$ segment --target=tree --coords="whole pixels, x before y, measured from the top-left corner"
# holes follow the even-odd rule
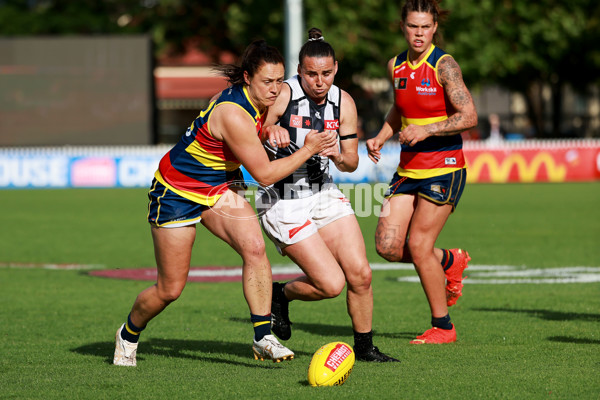
[[[529,117],[539,136],[558,136],[562,111],[562,91],[566,84],[581,92],[600,82],[600,2],[593,0],[444,0],[440,5],[451,11],[449,19],[441,28],[445,38],[444,48],[459,61],[465,78],[471,88],[493,83],[523,94],[527,100]],[[196,46],[217,62],[222,51],[240,55],[251,39],[263,38],[282,50],[284,38],[283,1],[261,0],[28,0],[0,0],[0,35],[97,34],[117,34],[144,33],[152,35],[157,55],[180,52],[190,45]],[[325,38],[335,48],[340,67],[336,82],[356,96],[360,114],[382,122],[381,107],[373,106],[378,100],[356,83],[362,80],[385,77],[387,60],[406,48],[399,22],[402,3],[388,0],[340,0],[325,3],[321,0],[304,0],[305,29],[315,26],[323,30]],[[550,113],[545,107],[541,92],[544,87],[550,87],[553,101]],[[548,114],[552,116],[550,129],[546,129]]]
[[[541,0],[534,2],[526,0],[503,0],[501,4],[492,0],[449,0],[444,5],[453,11],[445,27],[448,50],[459,60],[466,80],[473,86],[494,83],[523,94],[527,100],[529,117],[539,137],[559,136],[562,113],[562,91],[567,83],[580,92],[585,92],[591,83],[599,84],[600,80],[600,49],[597,44],[600,39],[600,4],[595,0]],[[544,87],[550,87],[552,95],[552,109],[547,111],[541,94]],[[550,121],[550,129],[546,129],[546,121]]]

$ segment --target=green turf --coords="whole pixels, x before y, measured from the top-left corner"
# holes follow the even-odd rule
[[[209,399],[256,398],[365,399],[497,398],[516,399],[598,399],[600,392],[600,283],[465,285],[465,294],[450,311],[459,336],[456,344],[436,346],[410,346],[408,341],[429,326],[428,306],[419,284],[396,281],[397,276],[415,276],[414,271],[374,271],[375,315],[376,346],[402,360],[400,364],[373,365],[359,362],[343,387],[313,388],[307,385],[306,374],[311,354],[323,344],[337,339],[353,343],[344,297],[313,303],[291,303],[294,335],[287,345],[296,352],[296,360],[282,364],[254,361],[251,355],[249,314],[239,283],[189,283],[180,299],[152,321],[141,339],[137,369],[111,366],[114,332],[125,318],[137,293],[150,283],[92,277],[81,271],[0,267],[0,399],[204,398]],[[441,246],[467,248],[477,265],[512,265],[527,268],[577,266],[600,266],[600,183],[469,186],[438,241]],[[94,264],[102,268],[149,267],[155,263],[146,219],[145,189],[88,190],[65,190],[1,191],[0,200],[4,210],[0,238],[0,263],[65,263]],[[192,265],[239,265],[239,256],[199,228]],[[371,262],[383,262],[374,252],[373,237],[376,217],[360,218]],[[273,263],[288,263],[269,246],[269,256]]]

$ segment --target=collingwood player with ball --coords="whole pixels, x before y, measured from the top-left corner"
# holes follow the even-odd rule
[[[309,32],[309,39],[302,47],[299,54],[298,75],[286,80],[279,97],[270,109],[266,120],[263,140],[269,157],[275,160],[290,156],[303,144],[305,136],[313,131],[324,132],[333,131],[339,133],[339,142],[312,157],[292,174],[276,183],[258,190],[256,205],[262,227],[266,234],[274,243],[282,255],[286,255],[300,267],[306,275],[285,283],[273,283],[272,330],[282,341],[291,338],[291,325],[288,306],[291,300],[313,301],[337,297],[348,283],[347,303],[354,333],[354,349],[357,360],[382,362],[399,361],[382,353],[372,343],[373,294],[371,283],[371,270],[366,255],[364,240],[350,202],[333,183],[329,171],[329,160],[333,161],[335,167],[344,172],[353,172],[358,166],[357,110],[351,95],[332,84],[338,68],[334,50],[324,39],[320,30],[313,27]]]

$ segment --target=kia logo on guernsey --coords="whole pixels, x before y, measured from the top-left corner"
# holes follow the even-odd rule
[[[335,130],[339,129],[339,120],[325,120],[324,123],[325,125],[325,129],[330,130]]]

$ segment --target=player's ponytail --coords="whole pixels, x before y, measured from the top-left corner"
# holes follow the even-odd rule
[[[241,62],[240,66],[231,64],[219,65],[214,68],[225,76],[231,85],[240,84],[244,84],[244,72],[247,72],[251,78],[263,63],[278,64],[284,64],[284,60],[282,55],[275,47],[268,45],[266,41],[261,39],[253,41],[245,50],[241,58]]]

